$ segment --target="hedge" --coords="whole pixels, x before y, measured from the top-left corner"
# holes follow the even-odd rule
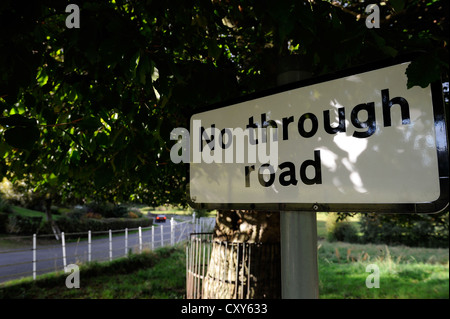
[[[37,233],[39,232],[42,222],[42,217],[35,217],[23,216],[15,214],[8,214],[6,219],[4,220],[5,224],[0,228],[4,228],[6,231],[6,233],[13,234],[18,234],[25,235]]]
[[[91,219],[90,218],[78,220],[70,219],[71,218],[60,217],[56,223],[61,231],[68,233],[82,232],[95,231],[101,231],[116,230],[128,228],[148,227],[153,224],[153,219],[145,217],[139,218],[113,218]],[[51,233],[51,228],[48,222],[45,222],[42,228],[41,232],[45,231],[47,233]]]
[[[360,221],[362,235],[362,243],[381,243],[391,245],[404,245],[414,247],[449,248],[449,211],[436,214],[378,214],[374,213],[368,214],[363,214]]]
[[[148,227],[153,224],[153,219],[145,217],[137,218],[109,218],[95,219],[87,218],[75,219],[66,217],[62,217],[55,221],[60,230],[66,233],[73,233],[93,231],[101,231],[116,230],[128,228]],[[52,230],[49,222],[42,220],[42,217],[26,217],[14,214],[0,214],[0,232],[12,234],[29,235],[36,233],[45,234],[51,234]]]
[[[1,212],[0,213],[0,233],[6,233],[7,231],[8,220],[8,216],[9,214]]]

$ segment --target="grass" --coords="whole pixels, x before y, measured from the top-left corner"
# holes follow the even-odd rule
[[[321,240],[318,253],[319,273],[319,282],[320,299],[341,299],[345,298],[372,299],[449,299],[449,249],[414,248],[402,246],[370,245],[352,244],[339,242],[335,243],[329,243]],[[371,270],[366,268],[369,265],[376,265],[379,270],[379,288],[367,288],[366,283],[367,277],[373,274]]]
[[[449,249],[414,248],[401,246],[369,245],[353,244],[338,242],[330,243],[321,239],[318,248],[319,280],[319,294],[322,299],[449,299]],[[80,268],[80,289],[68,289],[65,285],[66,274],[60,273],[39,276],[37,281],[29,279],[16,280],[0,286],[0,298],[114,299],[170,299],[185,298],[185,246],[179,245],[175,247],[168,247],[103,263],[91,263]],[[366,288],[366,278],[373,273],[366,271],[366,267],[371,264],[378,265],[380,272],[380,288]]]
[[[347,265],[335,265],[319,264],[320,282],[320,298],[325,299],[406,299],[449,299],[449,287],[448,266],[442,265],[417,264],[409,265],[396,265],[393,269],[385,265],[380,265],[380,284],[379,288],[367,288],[365,283],[367,278],[372,272],[366,272],[366,265],[362,263]]]
[[[100,263],[94,262],[80,267],[80,288],[68,289],[65,284],[67,275],[62,272],[39,276],[35,282],[30,278],[15,280],[0,286],[0,298],[65,299],[169,299],[183,298],[185,287],[185,264],[184,259],[185,251],[182,246],[160,248],[152,252],[145,252],[141,254],[122,258],[109,262]]]
[[[25,217],[44,217],[45,219],[45,213],[43,212],[38,211],[25,208],[18,206],[11,206],[12,209],[15,214]],[[55,216],[56,218],[56,215]]]
[[[327,238],[326,237],[327,231],[326,226],[327,214],[325,213],[320,213],[320,212],[316,214],[317,218],[317,235],[319,239]]]
[[[324,299],[349,298],[372,299],[408,299],[449,298],[449,249],[437,249],[367,244],[354,244],[339,242],[331,243],[323,239],[327,238],[327,224],[334,218],[325,213],[318,213],[317,218],[319,245],[318,257],[319,265],[320,297]],[[380,272],[380,288],[366,288],[366,278],[373,273],[365,271],[368,265],[376,265]],[[359,231],[358,217],[352,217],[345,220],[353,225]]]

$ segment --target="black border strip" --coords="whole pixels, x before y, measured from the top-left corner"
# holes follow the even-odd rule
[[[440,196],[436,201],[427,203],[400,203],[396,204],[386,203],[375,204],[355,203],[346,204],[338,203],[303,203],[299,204],[293,203],[195,203],[190,197],[190,171],[188,167],[189,184],[186,191],[189,205],[195,209],[246,210],[258,210],[265,211],[269,210],[286,211],[350,212],[408,213],[438,213],[449,207],[449,160],[447,124],[442,91],[442,82],[438,81],[431,84],[432,100],[435,124],[440,190]],[[417,55],[406,55],[401,57],[375,62],[325,75],[303,80],[242,96],[238,98],[217,103],[203,108],[197,109],[191,114],[190,118],[196,114],[229,106],[243,102],[279,93],[290,90],[338,79],[353,75],[383,68],[407,62],[412,62]]]

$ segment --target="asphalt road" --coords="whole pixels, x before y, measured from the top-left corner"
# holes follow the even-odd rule
[[[152,232],[151,228],[146,228],[142,230],[142,245],[140,245],[139,236],[137,231],[128,234],[128,242],[126,247],[125,235],[124,231],[118,232],[112,232],[112,238],[111,242],[112,250],[110,248],[110,242],[108,232],[101,234],[107,238],[94,239],[94,234],[91,241],[91,261],[105,261],[110,260],[110,252],[113,259],[126,256],[127,252],[154,249],[171,244],[171,231],[170,220],[160,224],[155,224],[152,243]],[[33,253],[32,244],[18,248],[10,249],[2,249],[0,246],[0,283],[14,279],[31,276],[33,275]],[[63,250],[61,241],[55,241],[56,244],[37,244],[36,255],[36,274],[38,275],[51,272],[64,270]],[[65,249],[66,253],[66,265],[78,263],[84,263],[88,261],[89,252],[89,248],[87,234],[80,235],[84,237],[76,241],[66,239]],[[192,224],[184,222],[177,224],[174,228],[174,242],[181,241],[188,238],[193,229]]]

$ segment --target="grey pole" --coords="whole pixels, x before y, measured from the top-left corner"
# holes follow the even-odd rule
[[[281,263],[282,299],[317,299],[319,296],[318,288],[319,284],[318,273],[317,250],[317,225],[316,212],[280,211],[280,218]],[[277,84],[282,85],[305,79],[311,76],[310,72],[302,71],[295,59],[294,61],[291,56],[285,61],[277,78]]]
[[[319,295],[318,288],[319,281],[318,276],[317,249],[317,229],[316,212],[311,212],[280,211],[280,217],[281,239],[281,263],[282,295],[282,299],[317,299]]]

